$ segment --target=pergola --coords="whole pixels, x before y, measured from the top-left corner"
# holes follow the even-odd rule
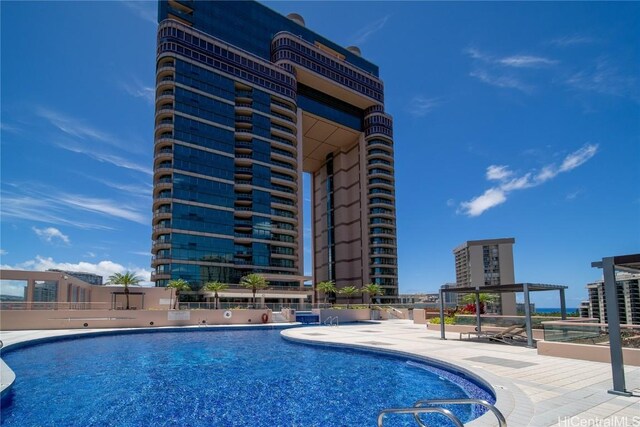
[[[619,308],[617,295],[616,270],[636,273],[640,273],[640,254],[627,255],[602,258],[601,261],[592,262],[591,266],[595,268],[602,268],[603,272],[605,296],[605,302],[607,313],[607,319],[609,334],[609,343],[614,387],[608,393],[620,395],[629,396],[633,394],[626,390],[623,360],[622,341],[620,326]]]
[[[478,285],[474,286],[453,287],[449,288],[441,287],[440,292],[440,317],[441,339],[445,339],[444,302],[444,293],[474,293],[476,296],[476,315],[477,331],[481,333],[481,320],[479,296],[480,293],[524,293],[525,326],[527,335],[527,347],[534,347],[532,328],[530,303],[530,292],[539,291],[559,291],[561,312],[562,321],[566,319],[565,290],[568,286],[548,284],[524,283],[512,284],[482,286]]]

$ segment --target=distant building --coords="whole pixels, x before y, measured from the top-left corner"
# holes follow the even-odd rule
[[[445,294],[444,292],[444,301],[446,306],[455,305],[453,306],[458,305],[458,295],[455,293],[446,292]],[[456,283],[447,283],[442,286],[442,288],[454,288],[456,287]]]
[[[453,252],[455,258],[456,276],[456,283],[457,287],[515,284],[513,253],[514,238],[502,238],[485,240],[467,241],[455,248]],[[499,294],[499,300],[497,304],[493,304],[489,309],[504,315],[513,315],[517,313],[514,293]]]
[[[100,286],[103,285],[103,277],[98,275],[86,272],[68,271],[56,269],[49,269],[48,271],[58,272],[67,274],[83,281],[92,285],[96,285]]]
[[[419,293],[415,294],[402,294],[398,295],[398,304],[414,304],[419,303],[423,304],[428,303],[434,304],[437,303],[439,298],[437,293]]]
[[[618,303],[620,322],[622,324],[631,324],[640,325],[640,274],[618,273],[616,277]],[[598,319],[600,323],[608,323],[607,310],[604,294],[604,281],[600,280],[595,282],[587,284],[589,299],[580,306],[581,316],[586,313],[587,317]]]
[[[523,315],[525,311],[525,304],[523,303],[516,303],[516,307],[518,315]],[[530,313],[532,313],[532,314],[536,312],[535,307],[535,303],[530,303],[529,305],[530,309]]]

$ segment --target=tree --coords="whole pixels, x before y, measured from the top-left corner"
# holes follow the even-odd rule
[[[495,302],[497,299],[496,295],[487,293],[480,293],[478,294],[480,306],[480,313],[483,314],[485,313],[485,307],[487,303]],[[462,302],[468,305],[473,305],[473,309],[472,312],[475,313],[476,295],[475,293],[471,293],[464,295],[461,299]]]
[[[176,309],[176,305],[178,304],[179,300],[180,293],[183,291],[190,291],[191,289],[188,282],[183,279],[173,279],[167,284],[167,288],[171,288],[175,289],[175,295],[176,297],[174,303],[173,309]]]
[[[257,290],[267,289],[269,283],[262,275],[254,273],[241,277],[240,284],[241,286],[250,289],[252,292],[253,297],[252,302],[255,306],[255,298]]]
[[[365,285],[362,290],[367,293],[369,294],[369,308],[371,308],[371,304],[374,297],[380,295],[384,295],[384,290],[380,285],[372,283],[368,283],[370,284]]]
[[[338,293],[346,296],[348,301],[347,306],[347,308],[351,308],[350,307],[351,298],[355,295],[362,292],[362,290],[353,286],[348,286],[341,288],[338,292]]]
[[[205,290],[210,292],[214,292],[214,309],[218,309],[218,305],[219,297],[218,292],[221,292],[229,288],[229,285],[216,281],[213,282],[209,282],[205,284],[204,288]]]
[[[126,299],[126,309],[128,310],[130,309],[129,298],[129,286],[136,286],[142,279],[136,276],[135,273],[128,271],[124,273],[116,273],[109,277],[109,283],[114,284],[123,285]]]
[[[327,301],[327,298],[328,294],[336,292],[336,288],[334,282],[332,281],[323,281],[316,284],[316,289],[319,291],[324,293],[324,302],[326,305]]]

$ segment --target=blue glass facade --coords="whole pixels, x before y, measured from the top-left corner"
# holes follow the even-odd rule
[[[195,290],[210,280],[234,284],[246,273],[261,272],[276,286],[299,287],[303,279],[301,232],[302,137],[302,111],[363,135],[367,160],[362,166],[368,176],[363,185],[362,212],[371,217],[367,236],[361,236],[369,258],[363,260],[361,281],[384,283],[390,296],[397,292],[392,124],[383,107],[383,86],[378,77],[378,68],[363,58],[256,2],[160,0],[158,10],[157,69],[153,217],[153,267],[156,286],[165,286],[170,279],[186,279]],[[331,234],[329,246],[331,277],[339,281],[334,240],[333,198],[328,206]],[[338,96],[313,86],[313,81],[298,81],[299,69],[340,87]]]

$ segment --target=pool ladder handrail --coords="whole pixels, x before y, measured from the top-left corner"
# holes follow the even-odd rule
[[[326,318],[324,322],[323,322],[325,326],[336,326],[337,328],[339,325],[339,320],[338,316],[330,316]],[[335,321],[335,325],[334,325],[334,321]]]
[[[463,427],[462,423],[457,416],[453,414],[450,410],[440,407],[433,406],[429,407],[423,405],[442,405],[449,404],[453,405],[466,404],[477,404],[485,407],[493,413],[497,417],[499,427],[507,427],[507,423],[503,414],[493,405],[486,400],[476,399],[430,399],[426,400],[420,400],[415,403],[413,408],[392,408],[383,410],[379,413],[377,423],[378,427],[383,427],[383,423],[384,415],[392,413],[401,414],[413,414],[418,426],[423,427],[427,427],[420,419],[418,415],[425,413],[439,413],[447,417],[458,427]]]

